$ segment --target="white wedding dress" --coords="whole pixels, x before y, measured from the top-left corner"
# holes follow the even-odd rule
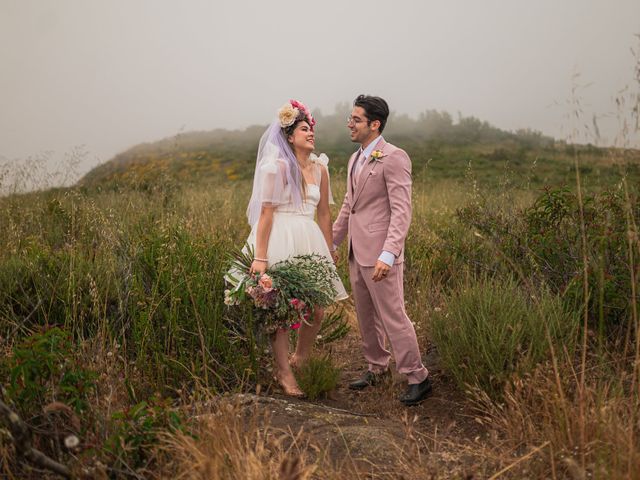
[[[291,202],[279,205],[274,211],[272,225],[267,250],[268,267],[291,256],[317,253],[325,257],[332,262],[331,254],[321,230],[315,219],[316,210],[320,199],[321,168],[325,163],[326,156],[317,157],[313,154],[310,159],[314,162],[314,170],[315,184],[306,184],[306,196],[301,207],[297,209]],[[333,283],[337,293],[335,300],[343,300],[349,297],[340,279],[336,278]],[[252,228],[246,243],[255,250],[256,233],[258,222]]]

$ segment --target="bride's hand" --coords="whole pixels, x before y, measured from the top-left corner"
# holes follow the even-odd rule
[[[250,273],[253,274],[257,274],[261,275],[266,271],[267,263],[267,262],[260,260],[253,260],[253,261],[250,268]]]

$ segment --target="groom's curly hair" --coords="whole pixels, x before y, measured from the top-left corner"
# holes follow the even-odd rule
[[[364,109],[369,123],[375,120],[380,121],[379,133],[382,133],[385,127],[389,114],[389,108],[387,102],[380,97],[360,94],[354,101],[354,107],[360,107]]]

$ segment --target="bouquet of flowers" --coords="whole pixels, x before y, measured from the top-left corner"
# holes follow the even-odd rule
[[[273,333],[279,328],[298,328],[302,322],[308,322],[313,309],[326,307],[333,303],[336,293],[333,281],[337,278],[337,272],[332,262],[323,256],[315,254],[293,256],[273,265],[261,275],[249,275],[253,254],[251,247],[234,254],[231,258],[231,268],[227,274],[226,278],[232,288],[225,290],[225,304],[232,306],[249,302],[253,305],[254,317],[267,334]]]

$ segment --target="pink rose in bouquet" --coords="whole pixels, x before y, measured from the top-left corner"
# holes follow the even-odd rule
[[[309,322],[315,307],[323,308],[331,304],[335,295],[333,281],[337,276],[333,263],[322,256],[314,254],[296,256],[271,266],[268,272],[256,275],[250,271],[254,255],[240,251],[237,258],[233,260],[232,267],[235,276],[229,276],[229,282],[232,287],[225,292],[224,300],[226,305],[231,306],[247,305],[253,310],[253,315],[242,315],[243,318],[251,319],[250,326],[261,328],[270,335],[280,329],[298,329],[303,322]]]
[[[265,293],[270,292],[273,288],[273,282],[270,276],[266,274],[262,274],[258,282],[258,285],[263,289]]]
[[[305,302],[296,298],[294,298],[290,300],[290,302],[291,306],[296,310],[301,310],[306,306]]]
[[[305,302],[296,298],[290,299],[290,304],[297,312],[299,318],[303,321],[308,322],[310,315],[310,310],[307,306]],[[291,326],[292,329],[296,329],[300,327],[301,322],[297,322]]]
[[[297,311],[301,310],[305,306],[304,302],[296,298],[294,298],[290,300],[290,305]],[[290,326],[291,329],[295,330],[301,327],[301,322],[296,322]]]
[[[254,286],[250,286],[246,288],[246,293],[253,299],[255,306],[264,309],[269,309],[275,307],[277,300],[277,295],[278,293],[273,287],[271,279],[267,276],[264,282],[259,281],[258,285]]]

